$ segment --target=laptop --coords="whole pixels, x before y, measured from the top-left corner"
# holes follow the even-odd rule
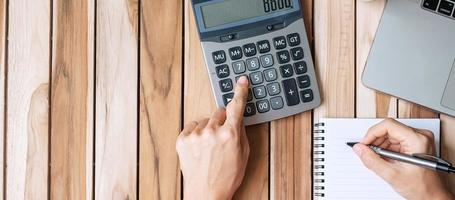
[[[389,0],[384,11],[362,78],[363,83],[368,87],[421,105],[455,117],[455,10],[455,0]]]

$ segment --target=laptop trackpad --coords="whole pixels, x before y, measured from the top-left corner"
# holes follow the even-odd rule
[[[451,74],[447,83],[447,84],[442,101],[442,105],[445,107],[455,110],[455,62],[452,68],[451,73]]]

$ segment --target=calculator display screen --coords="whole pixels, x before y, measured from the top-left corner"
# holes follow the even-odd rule
[[[204,22],[205,28],[210,28],[231,23],[236,22],[247,19],[252,18],[268,15],[277,12],[288,10],[293,8],[293,0],[227,0],[220,2],[207,5],[201,7],[202,14]]]

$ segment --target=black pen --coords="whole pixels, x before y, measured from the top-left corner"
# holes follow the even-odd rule
[[[423,154],[418,154],[408,155],[395,152],[380,148],[372,145],[368,145],[374,152],[383,157],[419,166],[427,168],[433,170],[443,171],[449,173],[455,173],[455,168],[448,162],[440,158],[434,156]],[[347,142],[346,144],[351,147],[352,147],[359,142]]]

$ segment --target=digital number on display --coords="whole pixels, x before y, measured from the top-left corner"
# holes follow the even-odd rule
[[[288,8],[292,8],[292,0],[263,0],[264,7],[264,11],[267,13],[283,9]]]

